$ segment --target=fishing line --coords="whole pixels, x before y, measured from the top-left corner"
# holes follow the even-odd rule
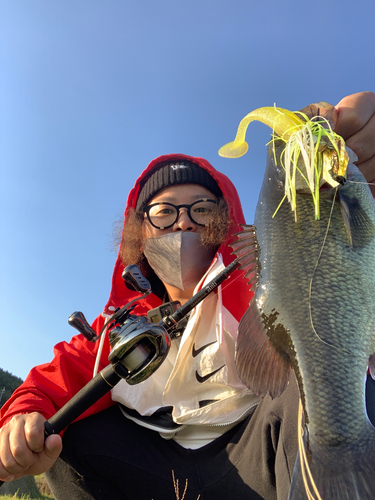
[[[375,182],[368,182],[354,181],[346,179],[346,182],[351,183],[360,184],[371,185],[375,185]]]
[[[315,273],[322,255],[324,248],[328,235],[334,207],[336,195],[339,187],[335,187],[335,196],[333,197],[333,201],[329,217],[326,231],[318,258],[314,268],[310,282],[309,289],[309,311],[311,326],[314,333],[320,341],[328,346],[338,349],[340,348],[332,344],[323,340],[319,335],[316,330],[313,323],[312,314],[312,308],[311,304],[312,298],[312,286]]]
[[[334,198],[333,196],[333,201],[332,206],[329,217],[326,231],[320,252],[310,281],[309,292],[309,311],[311,326],[316,337],[323,343],[328,346],[339,350],[345,352],[349,353],[348,349],[343,349],[342,346],[338,346],[323,340],[317,332],[314,326],[312,316],[312,308],[311,304],[312,298],[312,288],[314,276],[320,260],[322,255],[325,244],[327,239],[335,203],[336,195],[339,187],[338,185],[335,189],[336,192]],[[366,183],[352,181],[347,181],[360,184],[368,184]],[[351,355],[357,357],[355,353],[350,352]]]
[[[303,442],[303,438],[304,430],[302,425],[302,421],[303,411],[301,397],[299,400],[298,419],[300,423],[301,427],[298,433],[298,445],[300,460],[301,469],[303,481],[308,500],[322,500],[313,477],[311,471],[307,457],[305,447]],[[313,489],[316,495],[315,498],[310,488],[308,480],[310,480]]]
[[[244,271],[236,269],[232,272],[237,271],[239,271],[240,275],[239,273],[230,283],[220,285],[223,292],[227,287],[234,285],[233,284],[237,279],[242,278],[245,276],[246,272],[247,271],[243,270]],[[207,302],[206,303],[214,299],[215,295],[210,294],[205,298],[203,302]],[[166,330],[169,334],[173,329],[173,327],[169,328],[166,328]]]

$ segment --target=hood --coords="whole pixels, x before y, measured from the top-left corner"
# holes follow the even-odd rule
[[[172,154],[156,157],[141,174],[129,194],[124,214],[125,221],[130,208],[135,208],[138,196],[141,188],[160,163],[167,161],[175,162],[186,160],[194,163],[209,172],[219,186],[230,209],[230,215],[232,223],[229,229],[227,238],[218,251],[222,256],[225,266],[229,265],[235,258],[229,245],[232,241],[236,240],[235,233],[243,230],[239,225],[245,223],[241,205],[236,189],[228,177],[217,171],[206,159],[180,154]],[[246,280],[242,278],[244,272],[236,271],[222,284],[223,295],[223,302],[237,320],[239,321],[247,308],[251,297]],[[126,286],[122,278],[124,266],[118,255],[114,269],[111,290],[108,302],[104,310],[104,314],[113,314],[113,308],[121,307],[140,294],[130,290]],[[135,310],[135,314],[144,314],[149,310],[160,305],[161,301],[156,295],[150,294],[146,299],[139,301]]]

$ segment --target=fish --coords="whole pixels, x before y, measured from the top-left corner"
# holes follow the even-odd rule
[[[299,449],[290,485],[289,500],[369,500],[375,498],[375,430],[366,414],[365,385],[367,370],[375,380],[375,203],[365,178],[353,162],[356,158],[332,132],[331,125],[326,123],[327,136],[312,153],[322,160],[325,148],[331,152],[325,159],[325,174],[321,171],[311,186],[307,180],[309,175],[301,154],[296,156],[291,170],[285,167],[287,142],[275,133],[269,147],[266,169],[252,225],[245,225],[232,247],[236,256],[242,260],[250,288],[254,293],[247,310],[240,322],[236,350],[236,365],[241,380],[261,398],[268,394],[273,398],[279,397],[287,386],[293,371],[297,379],[300,397],[302,427],[299,431]],[[345,149],[348,165],[339,167],[338,154]],[[294,193],[289,192],[290,204],[286,185],[294,180]],[[307,154],[313,146],[313,140],[307,143]],[[327,183],[327,175],[331,177],[331,183]]]

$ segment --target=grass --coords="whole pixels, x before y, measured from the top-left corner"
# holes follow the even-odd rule
[[[31,499],[31,497],[27,495],[17,496],[17,494],[11,495],[1,495],[0,493],[0,499],[3,500],[21,500],[19,499],[27,500],[35,500],[35,496]],[[53,498],[53,497],[42,495],[38,498],[40,498],[40,500],[49,500]]]
[[[28,495],[29,494],[18,495],[17,493],[11,494],[1,494],[1,487],[0,490],[0,500],[50,500],[55,498],[51,495],[45,493],[49,490],[49,489],[45,479],[43,475],[38,475],[40,476],[35,476],[35,482],[37,487],[39,491],[39,496],[34,494]],[[185,485],[181,494],[180,489],[179,480],[175,478],[174,471],[172,471],[173,485],[175,492],[176,500],[185,500],[185,497],[188,486],[188,480],[185,481]],[[200,495],[198,495],[197,500],[200,500]]]
[[[2,494],[2,488],[0,488],[0,500],[17,500],[21,499],[26,500],[50,500],[54,498],[50,491],[46,481],[42,474],[34,477],[35,483],[33,481],[31,486],[26,490],[28,493],[19,494],[19,490],[14,493],[15,489],[11,490],[11,493],[6,493]],[[25,491],[25,486],[23,486],[23,491]]]

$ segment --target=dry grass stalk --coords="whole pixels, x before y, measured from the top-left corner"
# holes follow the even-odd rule
[[[188,481],[186,478],[185,487],[183,493],[181,498],[180,499],[179,484],[179,480],[175,478],[174,472],[172,469],[172,474],[173,482],[176,498],[176,500],[184,500],[188,485]],[[197,500],[201,499],[200,498],[200,493],[197,498]]]

